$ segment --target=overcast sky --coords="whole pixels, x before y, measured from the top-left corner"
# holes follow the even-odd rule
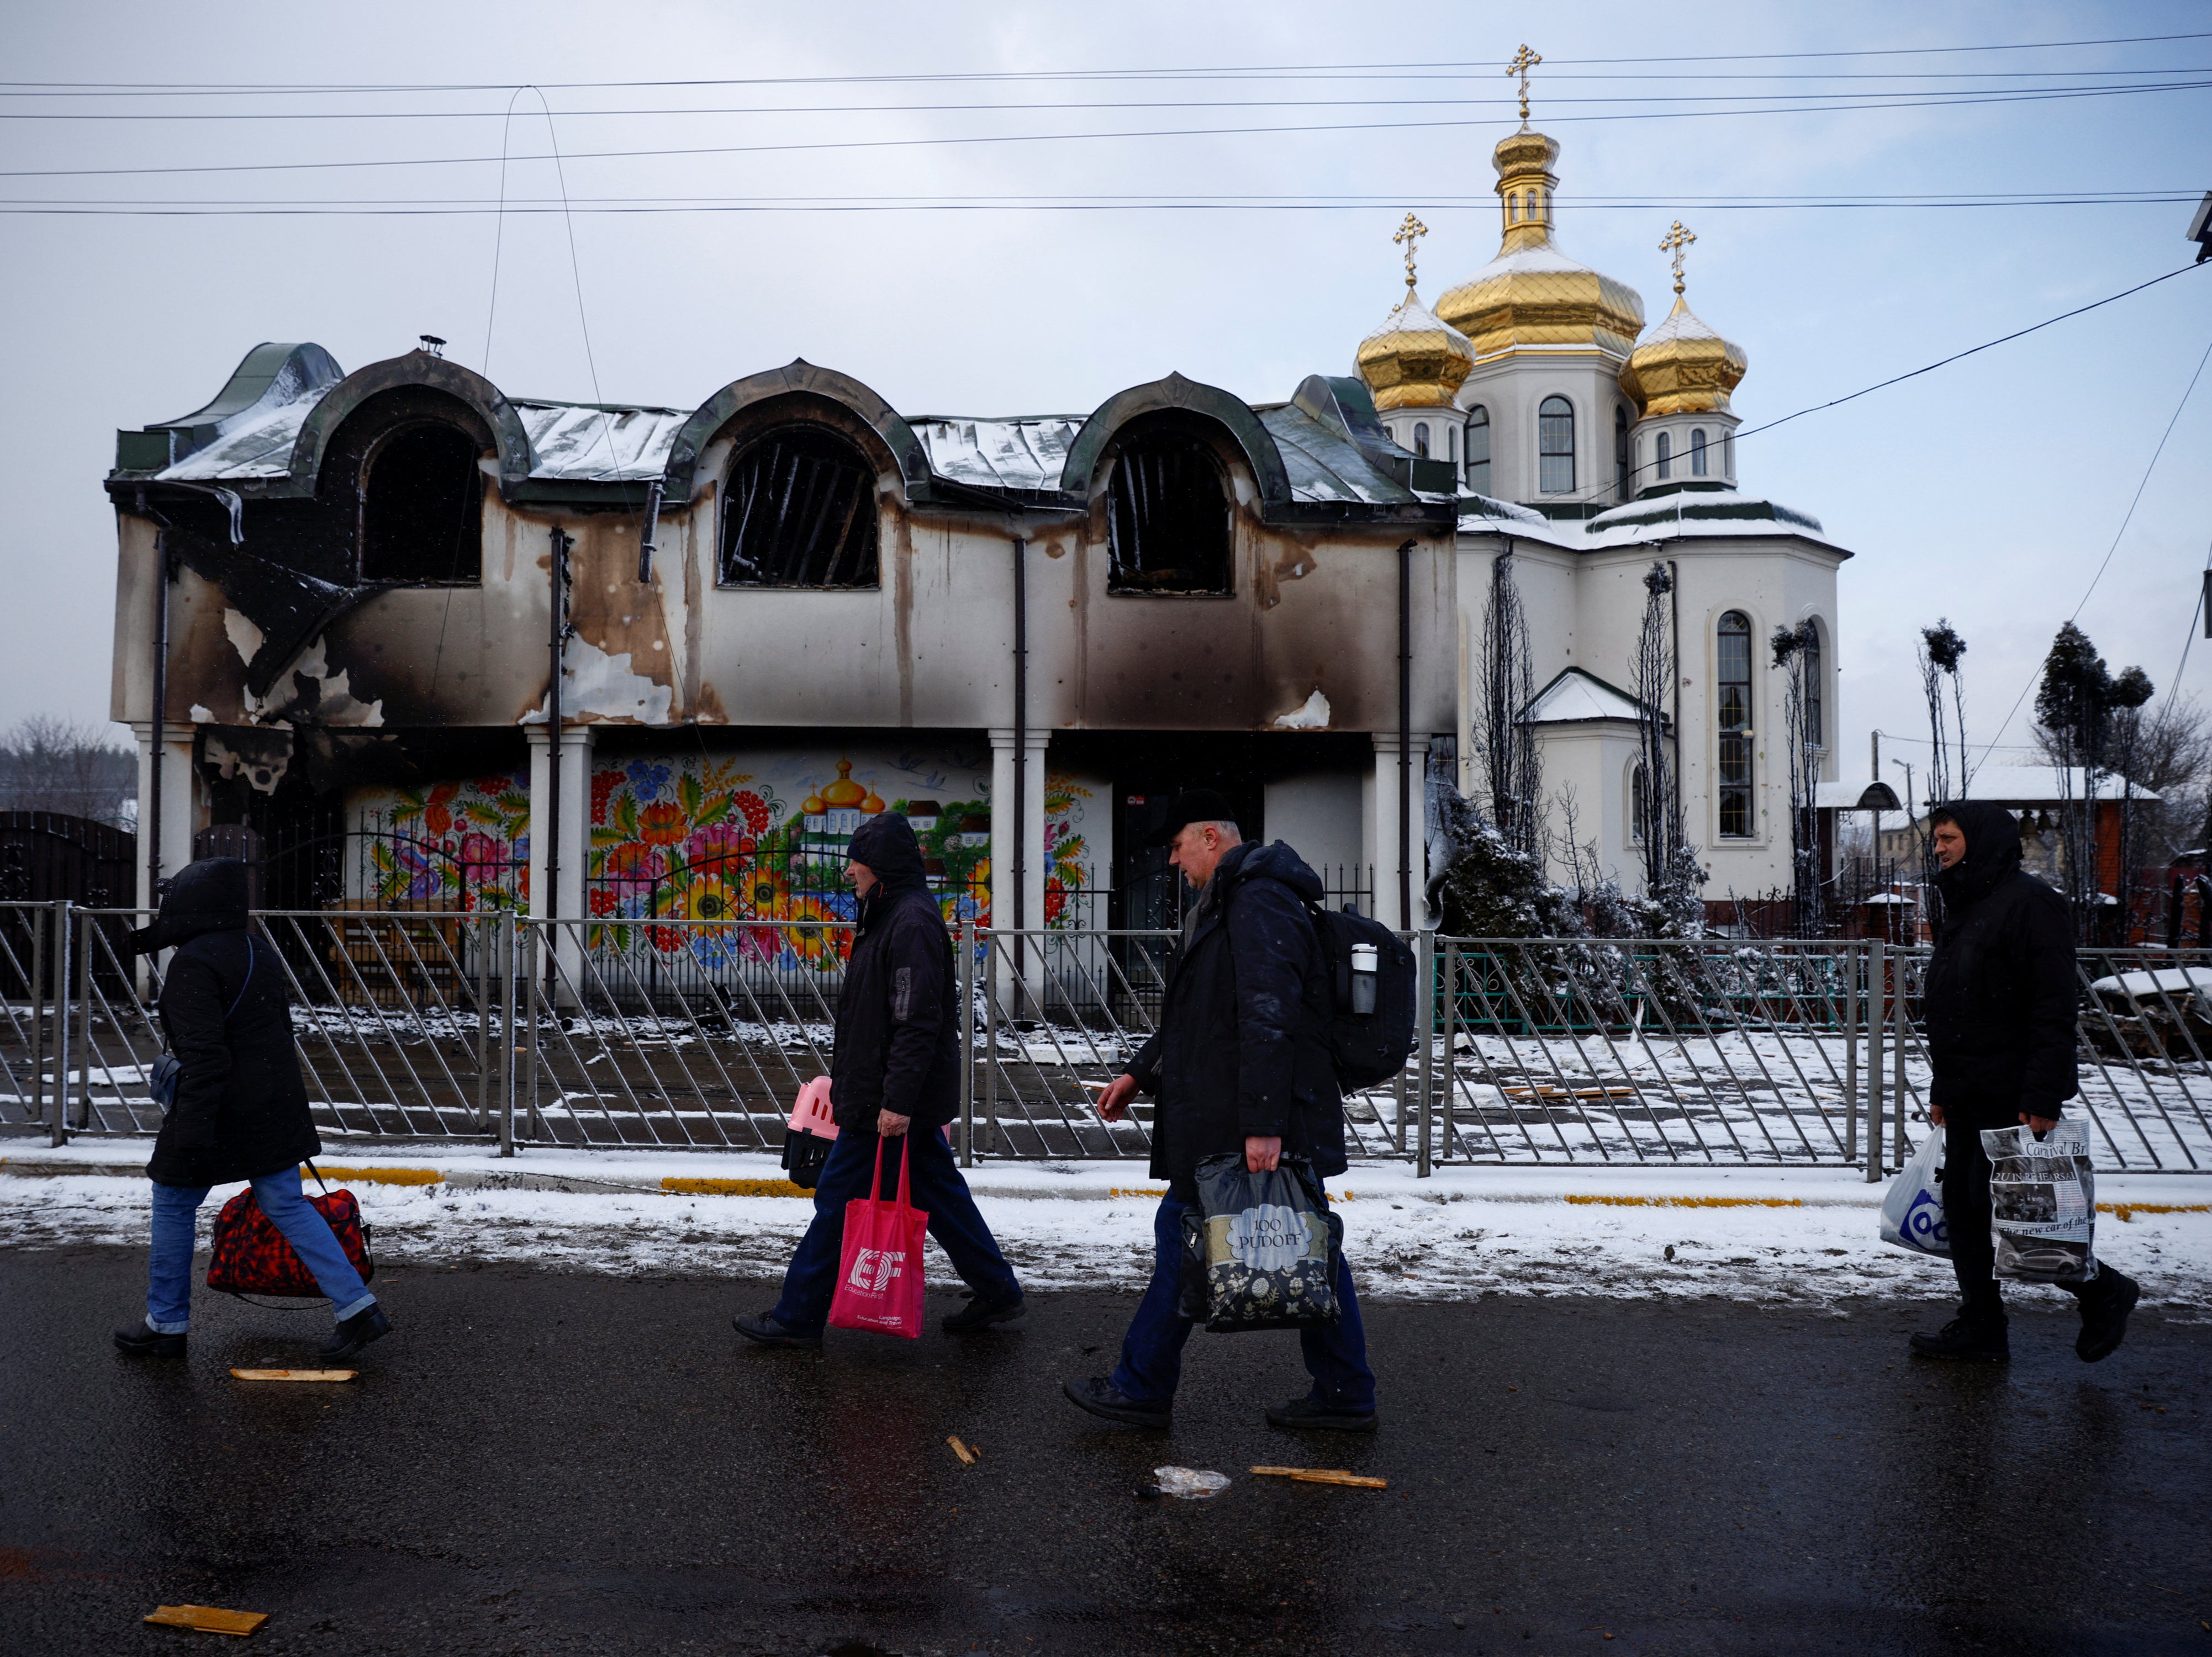
[[[1502,64],[1528,34],[1537,125],[1559,138],[1562,247],[1640,290],[1654,322],[1671,300],[1660,237],[1677,216],[1692,228],[1689,299],[1751,359],[1735,404],[1748,430],[2182,267],[2194,195],[2212,186],[2212,39],[1901,56],[1899,52],[2212,32],[2204,3],[1505,8],[1124,0],[1120,4],[386,3],[372,7],[14,4],[0,15],[1,112],[0,130],[9,202],[304,205],[307,212],[143,216],[9,213],[0,243],[7,396],[0,401],[1,549],[11,598],[0,611],[0,724],[34,713],[106,718],[112,621],[112,434],[199,407],[258,341],[319,341],[349,371],[435,333],[510,393],[694,406],[731,379],[802,356],[854,374],[906,413],[1086,412],[1117,389],[1176,370],[1257,401],[1284,398],[1309,372],[1339,372],[1401,291],[1392,230],[1409,207],[1429,224],[1420,286],[1431,301],[1497,251],[1491,147],[1512,124]],[[2212,340],[2212,267],[1741,445],[1742,486],[1814,513],[1856,555],[1840,575],[1844,774],[1865,774],[1868,728],[1924,730],[1912,659],[1918,628],[1946,616],[1964,635],[1970,737],[1990,743],[2075,607],[2108,660],[2172,684],[2212,538],[2212,370],[2183,398]],[[574,220],[550,161],[513,162],[500,197],[503,112],[519,83],[544,86]],[[297,95],[22,96],[24,82],[475,88]],[[1759,198],[2069,194],[2087,204],[1742,208]],[[1037,72],[1350,67],[1366,75],[1048,80]],[[834,201],[841,210],[604,211],[678,198]],[[549,153],[538,95],[521,94],[504,143],[516,156]],[[2210,643],[2190,654],[2183,692],[2212,691]],[[2124,534],[2113,540],[2176,410],[2181,411]],[[365,202],[434,212],[329,213]]]

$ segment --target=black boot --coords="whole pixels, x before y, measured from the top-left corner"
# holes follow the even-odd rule
[[[1913,1333],[1909,1343],[1912,1353],[1930,1357],[2003,1363],[2009,1358],[2007,1326],[2003,1320],[1972,1320],[1963,1315],[1948,1321],[1937,1333]]]
[[[2112,1353],[2123,1342],[2129,1317],[2140,1298],[2140,1284],[2108,1266],[2100,1266],[2097,1277],[2079,1298],[2082,1327],[2075,1343],[2076,1354],[2083,1362],[2096,1363]]]
[[[965,1296],[968,1303],[959,1311],[946,1316],[941,1321],[941,1330],[949,1334],[960,1334],[1020,1320],[1025,1314],[1025,1302],[1019,1295],[1011,1302],[990,1302],[969,1290]]]
[[[1171,1406],[1134,1400],[1117,1392],[1108,1377],[1093,1377],[1079,1381],[1072,1381],[1063,1383],[1063,1392],[1069,1400],[1090,1413],[1107,1420],[1142,1428],[1167,1429],[1171,1423]]]
[[[319,1357],[325,1360],[341,1360],[353,1356],[368,1344],[391,1332],[391,1322],[380,1306],[373,1302],[369,1307],[337,1324],[331,1338],[319,1350]]]
[[[1364,1412],[1332,1409],[1309,1395],[1266,1410],[1266,1418],[1270,1426],[1286,1430],[1314,1429],[1355,1432],[1373,1432],[1376,1426],[1376,1413],[1371,1408]]]
[[[116,1330],[112,1337],[114,1345],[123,1354],[136,1357],[181,1358],[186,1356],[187,1337],[184,1332],[165,1333],[155,1331],[142,1322],[136,1327]]]
[[[732,1320],[732,1327],[749,1340],[763,1345],[812,1348],[821,1348],[823,1342],[821,1335],[805,1336],[790,1330],[768,1314],[742,1315]]]

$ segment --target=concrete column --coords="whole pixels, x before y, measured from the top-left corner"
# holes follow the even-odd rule
[[[593,726],[565,726],[561,732],[561,783],[558,891],[549,890],[544,870],[551,827],[550,747],[547,725],[540,722],[524,728],[530,756],[531,841],[529,859],[530,914],[533,919],[578,920],[586,915],[585,882],[589,838],[590,775],[592,762]],[[580,929],[571,927],[558,931],[560,980],[564,985],[563,999],[581,980]]]
[[[1412,819],[1408,850],[1413,920],[1407,920],[1401,906],[1399,830],[1401,807],[1399,735],[1395,731],[1370,733],[1375,761],[1362,792],[1366,804],[1364,854],[1374,872],[1374,916],[1395,929],[1418,925],[1425,912],[1422,898],[1427,878],[1425,841],[1425,780],[1429,733],[1417,731],[1412,735],[1410,778],[1405,787],[1404,808]]]
[[[202,811],[193,756],[196,732],[192,725],[164,725],[161,761],[161,876],[167,878],[191,860],[191,839],[201,822]],[[142,828],[135,889],[138,907],[149,909],[158,906],[158,896],[151,884],[144,834],[151,826],[154,767],[151,721],[133,723],[138,756],[137,794]]]
[[[1010,726],[988,730],[993,751],[991,878],[992,919],[994,928],[1012,929],[1018,915],[1024,931],[1042,928],[1044,924],[1044,865],[1043,807],[1046,756],[1050,733],[1048,730],[1024,729],[1020,746],[1025,752],[1021,802],[1016,804],[1016,733]],[[1012,992],[1012,952],[1009,950],[1000,977],[1001,994]],[[1016,904],[1016,845],[1024,848],[1020,903]],[[1024,951],[1024,976],[1035,986],[1031,969],[1038,963],[1035,951]]]

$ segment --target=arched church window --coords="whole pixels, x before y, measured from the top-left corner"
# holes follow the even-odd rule
[[[1802,709],[1805,743],[1814,747],[1825,746],[1825,727],[1823,691],[1825,678],[1819,625],[1816,622],[1806,643],[1802,646],[1803,683]]]
[[[1753,782],[1752,630],[1748,617],[1733,610],[1721,616],[1717,631],[1717,762],[1718,832],[1723,838],[1748,838],[1753,834]]]
[[[1692,428],[1691,434],[1691,470],[1692,476],[1704,476],[1707,475],[1707,440],[1704,428]]]
[[[1662,431],[1656,435],[1656,473],[1659,479],[1671,478],[1672,445],[1671,434]]]
[[[1614,453],[1617,498],[1626,501],[1632,492],[1631,446],[1629,434],[1631,421],[1626,406],[1616,405],[1614,425]]]
[[[1630,811],[1629,838],[1632,843],[1641,845],[1644,840],[1644,829],[1648,811],[1649,776],[1646,763],[1639,760],[1632,762],[1630,780]]]
[[[1413,428],[1414,453],[1422,458],[1428,458],[1430,454],[1430,429],[1426,422],[1415,423]]]
[[[1474,493],[1487,495],[1491,494],[1492,431],[1486,407],[1478,406],[1470,411],[1467,423],[1467,482],[1468,489]]]
[[[1568,494],[1575,490],[1575,419],[1571,404],[1565,397],[1554,396],[1543,399],[1539,410],[1540,490],[1546,494]]]
[[[1123,444],[1114,464],[1107,491],[1109,554],[1109,592],[1127,593],[1229,593],[1233,585],[1232,532],[1230,489],[1223,467],[1206,445],[1187,435],[1165,434],[1133,438]]]
[[[359,544],[360,578],[363,583],[421,585],[474,584],[481,580],[483,478],[477,443],[466,431],[442,422],[427,421],[401,425],[384,436],[370,452],[362,474]]]
[[[725,585],[793,588],[866,588],[879,584],[876,469],[854,443],[825,428],[796,424],[774,429],[740,449],[731,466],[723,512],[720,580]]]
[[[1455,466],[1458,458],[1456,427],[1447,425],[1445,429],[1446,445],[1446,459]]]

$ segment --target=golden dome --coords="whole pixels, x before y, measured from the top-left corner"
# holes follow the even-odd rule
[[[851,809],[860,806],[868,791],[850,780],[851,762],[848,758],[837,762],[838,780],[821,790],[821,797],[830,810]]]
[[[1721,337],[1694,315],[1679,293],[1671,313],[1632,353],[1619,378],[1623,391],[1636,402],[1640,416],[1729,410],[1729,395],[1747,372],[1747,358],[1741,348]]]
[[[1438,320],[1420,301],[1417,291],[1409,287],[1402,301],[1361,343],[1354,355],[1357,370],[1373,394],[1376,410],[1382,411],[1405,407],[1449,407],[1474,365],[1474,347],[1463,334]]]
[[[1479,361],[1526,349],[1594,351],[1626,358],[1644,324],[1643,303],[1634,289],[1565,257],[1551,243],[1556,177],[1550,169],[1559,151],[1556,140],[1523,128],[1498,143],[1493,153],[1504,231],[1499,255],[1472,278],[1442,295],[1435,315],[1468,338]]]

